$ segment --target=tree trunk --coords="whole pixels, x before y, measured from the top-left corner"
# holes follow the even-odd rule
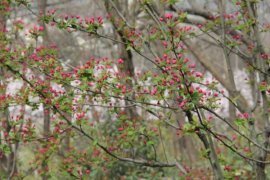
[[[4,143],[5,144],[9,147],[11,151],[9,155],[5,155],[4,152],[1,152],[0,163],[0,174],[5,176],[6,177],[12,177],[16,171],[16,160],[15,162],[16,155],[13,148],[11,143],[7,141],[6,140],[4,136],[2,138],[1,134],[0,135],[1,137],[0,144]],[[1,52],[6,46],[5,39],[5,34],[4,34],[6,27],[6,22],[5,9],[1,9],[0,12],[0,48]],[[0,120],[2,124],[2,127],[6,133],[9,133],[11,129],[9,120],[9,111],[7,106],[5,107],[1,107],[0,114]],[[0,95],[5,95],[6,93],[6,89],[7,85],[5,82],[5,70],[2,68],[0,68]],[[0,3],[1,7],[6,7],[7,9],[9,5],[8,1],[4,0]]]
[[[126,74],[126,75],[132,77],[130,78],[135,79],[134,65],[132,59],[134,58],[130,49],[128,49],[127,44],[128,42],[124,34],[124,29],[118,29],[118,25],[117,25],[114,20],[113,24],[119,39],[123,42],[125,43],[123,44],[119,44],[119,58],[123,59],[124,60],[124,64],[123,68],[120,68],[121,72]],[[119,14],[120,12],[125,18],[129,18],[128,16],[128,12],[124,10],[128,10],[128,5],[125,0],[123,1],[120,0],[116,1],[111,1],[109,0],[105,2],[105,7],[107,11],[112,13],[112,17],[116,17],[121,19],[121,18]],[[128,107],[130,108],[126,108],[127,113],[130,118],[133,118],[138,116],[136,111],[136,107]],[[127,80],[129,81],[125,82],[127,85],[127,89],[129,90],[133,90],[133,83],[131,80]],[[131,100],[135,100],[135,95],[136,94],[132,93],[131,97],[125,97],[127,98],[131,98]],[[127,101],[126,100],[126,105],[131,105],[132,103],[133,102]],[[122,5],[120,8],[120,4]],[[111,4],[114,3],[116,4]]]
[[[50,135],[50,106],[44,103],[43,106],[43,115],[44,119],[43,128],[43,135],[45,139]],[[49,167],[48,166],[47,159],[46,156],[42,163],[42,170],[44,174],[42,177],[43,180],[45,180],[49,179],[49,177],[46,172],[47,172]],[[39,0],[38,3],[39,12],[43,15],[46,13],[47,0]],[[47,45],[49,41],[49,39],[45,23],[41,22],[41,24],[44,28],[43,44]],[[49,87],[51,82],[47,81],[46,84],[47,87]],[[46,75],[44,75],[45,77],[45,82],[46,80]]]

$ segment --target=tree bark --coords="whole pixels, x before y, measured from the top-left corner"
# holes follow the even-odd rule
[[[127,44],[128,42],[124,34],[124,29],[118,29],[118,25],[113,20],[113,25],[117,34],[118,38],[125,44],[120,44],[118,45],[119,49],[119,58],[123,59],[124,60],[124,64],[123,68],[120,68],[121,72],[129,76],[133,79],[135,79],[134,65],[132,60],[133,56],[131,50],[129,49],[128,48]],[[128,12],[123,10],[130,8],[128,6],[128,5],[125,0],[124,1],[118,0],[119,1],[115,1],[107,0],[109,1],[105,1],[105,7],[107,11],[112,13],[112,16],[120,19],[124,17],[129,18],[128,16]],[[130,108],[126,108],[126,110],[130,118],[138,117],[137,116],[137,114],[136,107],[128,107]],[[133,90],[133,83],[131,80],[127,80],[126,85],[127,83],[127,89],[129,90]],[[136,94],[132,93],[131,97],[128,98],[135,99],[135,95]],[[126,105],[130,105],[131,103],[132,102],[126,101]],[[120,9],[120,4],[122,5]],[[125,20],[127,19],[123,19],[121,20]],[[115,4],[113,3],[116,2]]]
[[[10,148],[10,154],[6,155],[2,152],[1,151],[0,164],[0,174],[6,176],[8,179],[8,177],[12,177],[16,171],[16,162],[15,157],[16,159],[16,154],[12,145],[10,142],[6,141],[6,138],[0,134],[2,140],[0,140],[0,144],[4,143],[5,144]],[[9,8],[9,4],[8,1],[4,0],[0,3],[0,5],[4,8],[0,10],[0,51],[2,51],[6,46],[5,38],[6,22],[5,8]],[[6,133],[9,133],[11,129],[10,124],[9,113],[8,106],[4,107],[1,107],[0,114],[0,120],[2,124],[2,127]],[[0,67],[0,92],[1,96],[6,94],[6,89],[7,85],[5,81],[5,76],[6,74],[5,69]]]
[[[44,103],[43,106],[43,118],[44,116],[43,125],[43,135],[45,138],[46,139],[50,134],[50,106]],[[48,174],[47,176],[48,167],[49,169],[48,164],[46,156],[42,163],[42,170],[44,174],[43,173],[42,179],[44,180],[48,180],[49,178]],[[46,14],[47,0],[39,0],[38,3],[38,7],[41,14],[42,15]],[[47,45],[49,43],[49,39],[48,34],[45,23],[41,22],[41,26],[45,27],[44,28],[43,44]],[[46,75],[43,76],[45,76],[46,86],[48,87],[50,86],[50,82],[48,81],[46,81]]]
[[[222,170],[221,169],[217,156],[210,134],[207,132],[208,133],[208,137],[198,129],[197,135],[203,144],[207,153],[207,157],[209,161],[213,171],[215,179],[218,180],[222,180],[224,179]],[[194,120],[193,119],[192,114],[190,111],[186,111],[186,115],[189,121],[189,123],[193,124]],[[199,117],[199,114],[198,115]]]

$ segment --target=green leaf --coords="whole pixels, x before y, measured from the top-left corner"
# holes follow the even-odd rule
[[[5,154],[10,154],[11,152],[11,151],[8,145],[6,144],[1,144],[0,147],[1,151]]]
[[[247,121],[245,119],[239,118],[237,119],[235,119],[234,123],[238,126],[244,126],[245,125]]]
[[[147,142],[147,145],[154,145],[155,144],[153,140],[152,142],[151,140]]]
[[[136,133],[132,130],[128,130],[128,134],[127,132],[128,136],[132,136]]]
[[[202,151],[201,149],[201,153],[202,157],[208,158],[210,151],[210,149],[203,149]]]
[[[93,144],[95,147],[98,143],[98,141],[96,140],[95,141],[94,139]]]

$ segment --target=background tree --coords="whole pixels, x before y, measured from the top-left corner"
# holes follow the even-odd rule
[[[124,1],[118,0],[96,1],[44,1],[37,3],[16,0],[3,2],[1,6],[1,20],[8,26],[2,28],[1,43],[1,71],[2,83],[1,107],[2,135],[1,150],[9,168],[3,168],[3,178],[41,177],[45,179],[51,178],[93,178],[97,179],[110,178],[157,178],[166,177],[231,179],[243,177],[261,179],[267,179],[269,175],[268,165],[269,141],[269,102],[268,68],[269,60],[267,46],[268,28],[267,11],[268,1],[154,1]],[[39,120],[44,117],[44,128]]]

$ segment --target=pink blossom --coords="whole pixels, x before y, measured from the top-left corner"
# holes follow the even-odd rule
[[[172,19],[173,18],[173,14],[171,13],[166,13],[165,16],[166,19]]]
[[[197,27],[201,29],[203,26],[202,24],[198,24]]]
[[[45,30],[44,29],[44,27],[43,26],[39,26],[38,30],[41,31]]]
[[[186,32],[191,30],[193,28],[190,26],[184,26],[184,31],[186,31]]]
[[[100,16],[98,16],[97,19],[99,24],[102,24],[103,22],[103,18]]]
[[[202,73],[198,72],[195,72],[195,76],[198,77],[202,78],[203,77]]]
[[[183,62],[186,64],[188,61],[189,63],[189,59],[187,58],[185,58]]]
[[[242,114],[243,118],[248,119],[249,118],[249,114],[246,112]]]
[[[162,43],[165,48],[169,47],[168,46],[168,43],[165,41],[162,42]]]
[[[124,60],[120,58],[117,60],[118,64],[123,64],[124,62]]]
[[[85,112],[80,112],[82,113],[78,113],[76,116],[76,120],[80,120],[85,117]]]
[[[236,140],[237,138],[237,137],[234,133],[232,136],[232,140]]]
[[[166,59],[168,57],[167,54],[163,54],[163,58]]]
[[[196,64],[192,63],[194,64],[191,64],[187,67],[191,68],[195,68],[196,66]]]
[[[268,59],[268,55],[265,53],[261,53],[261,55],[260,55],[262,59],[267,60]]]
[[[177,60],[175,59],[173,59],[172,62],[172,64],[176,64]]]
[[[210,123],[213,119],[213,116],[210,115],[208,118],[208,120]]]
[[[94,18],[90,18],[89,20],[90,24],[91,24],[95,23],[95,19]]]
[[[183,100],[180,104],[179,102],[179,107],[182,108],[184,107],[187,102],[187,100]]]
[[[151,90],[150,95],[155,95],[157,92],[157,88],[155,87]]]
[[[123,87],[122,85],[122,92],[123,94],[126,93],[127,88],[126,88],[125,84]]]

